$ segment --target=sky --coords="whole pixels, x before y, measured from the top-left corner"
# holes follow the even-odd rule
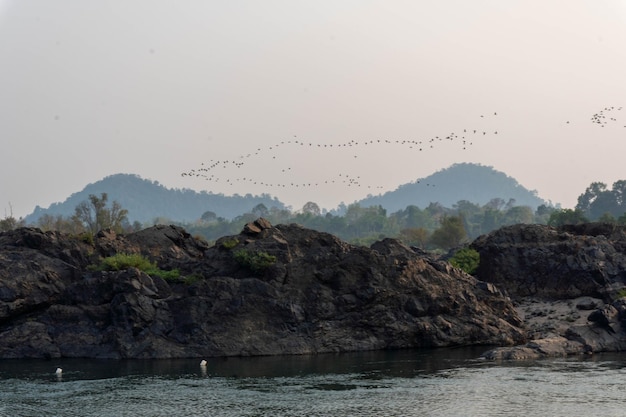
[[[319,0],[202,0],[168,1],[0,0],[0,216],[26,217],[37,205],[46,208],[110,174],[131,173],[169,187],[226,194],[270,194],[296,210],[311,200],[326,209],[388,191],[460,162],[480,163],[505,173],[546,200],[570,209],[592,181],[611,183],[626,177],[626,0]]]

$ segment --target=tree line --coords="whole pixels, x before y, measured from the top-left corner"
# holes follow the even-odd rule
[[[35,224],[30,225],[26,225],[23,219],[15,219],[12,215],[0,220],[0,231],[12,230],[19,227],[30,226],[34,226],[46,231],[54,230],[77,235],[80,234],[87,234],[94,235],[99,231],[105,229],[111,229],[119,233],[128,232],[141,229],[143,226],[137,223],[130,225],[128,221],[128,210],[124,209],[117,201],[113,201],[109,206],[108,193],[101,193],[100,197],[90,194],[88,200],[80,202],[76,207],[72,216],[53,215],[45,214],[39,218]]]
[[[507,225],[536,223],[555,226],[596,221],[621,224],[626,224],[626,181],[621,180],[614,183],[610,190],[605,183],[594,182],[579,196],[577,206],[573,209],[563,209],[542,205],[533,211],[529,206],[516,206],[514,198],[507,201],[496,197],[483,206],[464,200],[459,201],[450,208],[434,202],[423,208],[411,205],[390,214],[381,205],[363,206],[357,203],[341,207],[341,215],[323,212],[315,202],[307,202],[298,212],[273,206],[269,208],[260,202],[248,212],[229,220],[218,216],[212,211],[208,210],[201,214],[197,220],[192,222],[178,222],[165,218],[156,218],[149,224],[129,223],[127,210],[115,201],[109,203],[107,194],[93,195],[76,206],[74,213],[71,217],[44,215],[33,225],[44,230],[57,230],[74,234],[94,234],[103,229],[109,228],[119,233],[127,233],[157,224],[173,224],[181,226],[194,235],[202,237],[210,242],[226,235],[238,234],[245,224],[260,217],[266,218],[273,224],[297,223],[311,229],[330,233],[353,244],[367,245],[386,237],[398,238],[406,244],[428,250],[445,250],[462,245],[482,235]],[[12,215],[0,220],[0,231],[10,230],[25,225],[22,219],[16,220]]]
[[[238,234],[244,224],[262,216],[274,224],[297,223],[307,228],[330,233],[351,243],[363,245],[369,245],[375,241],[387,237],[397,238],[409,245],[429,250],[440,249],[446,250],[464,244],[483,234],[503,226],[519,223],[546,223],[554,209],[544,206],[534,211],[528,206],[514,206],[514,199],[506,202],[501,199],[494,199],[482,206],[466,201],[460,201],[451,208],[447,208],[437,203],[432,203],[424,209],[412,205],[390,214],[380,205],[364,207],[357,203],[346,206],[343,216],[329,213],[322,213],[317,204],[313,202],[306,203],[301,210],[294,212],[284,209],[268,208],[262,204],[257,205],[248,213],[243,214],[230,221],[216,216],[213,212],[207,211],[194,223],[180,224],[193,234],[202,236],[210,242],[225,235]]]

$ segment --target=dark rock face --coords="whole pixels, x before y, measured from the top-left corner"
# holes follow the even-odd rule
[[[607,298],[618,288],[623,288],[626,276],[626,236],[622,230],[613,225],[590,224],[578,226],[570,226],[558,229],[540,225],[518,225],[503,228],[475,240],[471,246],[479,252],[481,261],[476,275],[482,280],[494,283],[514,298],[528,296],[553,299],[570,299],[586,295],[598,298]]]
[[[349,245],[333,236],[292,225],[273,226],[263,218],[245,226],[241,234],[220,239],[212,248],[175,226],[157,226],[121,237],[107,230],[96,235],[93,245],[61,234],[25,229],[0,234],[0,358],[53,357],[147,358],[288,354],[480,344],[508,345],[525,341],[524,327],[512,304],[495,285],[480,281],[448,265],[416,253],[396,240],[386,239],[368,248]],[[115,253],[140,253],[157,262],[161,269],[179,268],[182,278],[168,282],[135,269],[111,272],[89,272],[87,266]]]
[[[626,307],[626,300],[622,297],[626,284],[626,228],[608,224],[590,223],[581,225],[572,225],[556,228],[538,225],[517,225],[503,228],[475,240],[470,246],[480,253],[480,265],[476,274],[479,279],[495,284],[510,296],[527,324],[534,340],[523,346],[495,350],[487,353],[486,357],[497,358],[520,359],[551,355],[586,354],[602,351],[623,351],[626,347]]]

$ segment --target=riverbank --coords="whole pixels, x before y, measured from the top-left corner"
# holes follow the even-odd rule
[[[493,285],[482,282],[449,264],[412,249],[393,239],[384,239],[368,248],[349,244],[329,234],[306,229],[297,225],[272,225],[261,219],[246,225],[239,235],[221,237],[212,248],[175,226],[157,226],[124,236],[107,231],[101,232],[91,241],[36,229],[19,229],[0,236],[0,358],[49,358],[72,357],[140,359],[301,354],[475,345],[513,345],[526,341],[525,330],[510,300]],[[110,257],[131,254],[149,259],[161,273],[149,273],[136,268],[101,270],[97,267]]]
[[[0,358],[196,358],[298,354],[461,346],[502,346],[483,355],[492,359],[519,359],[625,350],[623,323],[626,313],[626,299],[622,298],[626,265],[626,234],[621,227],[594,224],[558,229],[537,225],[513,225],[481,237],[470,245],[481,254],[476,276],[469,275],[442,260],[390,238],[375,243],[369,248],[351,245],[331,235],[292,225],[272,225],[262,218],[247,224],[238,235],[221,237],[213,247],[174,226],[157,226],[124,236],[103,230],[92,239],[26,228],[0,234]],[[114,266],[119,258],[143,258],[151,268]]]

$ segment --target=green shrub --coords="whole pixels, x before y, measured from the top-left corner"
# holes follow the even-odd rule
[[[476,250],[469,248],[463,248],[455,253],[455,254],[449,261],[453,266],[461,269],[469,274],[474,274],[479,266],[480,258],[480,254]]]
[[[166,280],[172,280],[178,278],[180,274],[179,270],[175,269],[168,271],[163,270],[158,268],[156,264],[140,254],[130,254],[118,253],[118,254],[108,257],[102,259],[98,265],[94,265],[89,269],[99,271],[116,271],[125,270],[129,268],[136,268],[152,276],[157,276]]]
[[[155,270],[145,271],[148,275],[155,276],[157,276],[167,281],[177,280],[180,276],[180,272],[178,269],[174,269],[167,271],[156,268]]]
[[[242,249],[235,252],[234,254],[234,258],[237,263],[255,272],[259,272],[263,271],[272,265],[277,261],[276,257],[265,252],[254,252]]]
[[[196,273],[192,273],[192,274],[185,276],[183,280],[184,284],[189,285],[190,285],[194,284],[203,279],[203,276],[200,274]]]
[[[92,246],[94,245],[94,236],[92,233],[86,232],[84,233],[82,233],[78,236],[79,240]]]
[[[156,267],[150,260],[139,254],[131,254],[119,253],[102,259],[99,264],[92,269],[103,271],[115,271],[124,270],[133,267],[141,270],[145,272],[148,269]]]
[[[223,241],[221,245],[223,248],[227,249],[231,249],[238,245],[239,244],[239,240],[235,238],[231,239],[228,239]]]

